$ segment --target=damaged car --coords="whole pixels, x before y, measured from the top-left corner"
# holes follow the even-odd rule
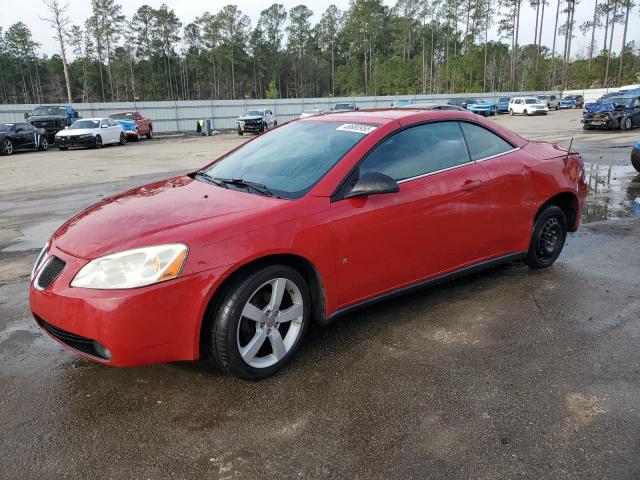
[[[237,133],[242,136],[245,132],[259,134],[263,133],[269,129],[277,127],[277,121],[276,117],[270,109],[266,109],[264,110],[250,110],[237,119]]]
[[[582,124],[585,130],[597,129],[617,130],[615,129],[628,130],[640,126],[640,96],[619,96],[609,98],[600,103],[591,104],[587,105],[583,114]]]

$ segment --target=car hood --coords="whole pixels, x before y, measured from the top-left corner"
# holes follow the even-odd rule
[[[490,109],[493,105],[488,103],[474,103],[472,104],[468,104],[468,108],[486,109]]]
[[[261,120],[264,118],[261,116],[242,116],[237,119],[239,120],[245,121],[248,120]]]
[[[615,110],[615,104],[608,102],[603,102],[601,103],[592,104],[588,104],[584,107],[588,112],[593,114],[603,112],[611,112]]]
[[[96,129],[64,129],[55,134],[57,135],[55,136],[77,136],[87,134],[92,134],[94,133]]]
[[[131,130],[134,130],[137,126],[135,122],[130,120],[113,120],[117,123],[116,124],[120,125],[124,128]]]
[[[227,189],[195,180],[188,176],[182,176],[142,186],[106,199],[86,209],[68,221],[55,232],[52,241],[56,247],[74,256],[91,259],[118,251],[165,243],[188,243],[205,236],[208,244],[243,233],[242,229],[257,229],[265,218],[262,212],[288,205],[289,201]]]

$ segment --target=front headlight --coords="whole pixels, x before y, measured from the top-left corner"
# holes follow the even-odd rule
[[[130,250],[104,256],[91,261],[78,272],[71,283],[71,287],[99,289],[127,289],[145,286],[173,279],[179,275],[188,253],[188,246],[181,244],[167,244]]]
[[[245,123],[244,121],[240,120],[238,122],[239,126],[244,127]]]

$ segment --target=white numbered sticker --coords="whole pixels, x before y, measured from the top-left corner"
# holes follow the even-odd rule
[[[340,131],[345,131],[349,132],[360,133],[364,135],[368,134],[375,130],[377,127],[372,125],[360,124],[356,124],[350,123],[352,124],[344,124],[340,126],[335,130]]]

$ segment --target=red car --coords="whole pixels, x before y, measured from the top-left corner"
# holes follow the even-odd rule
[[[39,326],[62,344],[91,359],[108,365],[129,366],[207,357],[214,366],[244,378],[257,379],[276,372],[295,354],[311,321],[325,323],[354,308],[416,288],[518,258],[534,269],[551,266],[563,248],[567,232],[578,228],[586,190],[581,156],[549,143],[529,141],[500,126],[468,112],[398,109],[332,114],[289,122],[240,146],[198,172],[143,186],[102,201],[72,218],[55,232],[33,267],[29,304]]]

